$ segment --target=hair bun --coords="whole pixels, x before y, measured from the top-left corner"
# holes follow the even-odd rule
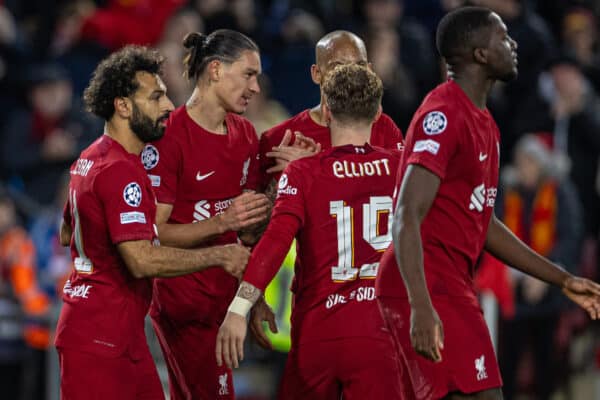
[[[200,46],[206,41],[207,37],[206,35],[196,32],[190,32],[184,37],[183,42],[184,47],[188,49],[192,49],[196,47]]]

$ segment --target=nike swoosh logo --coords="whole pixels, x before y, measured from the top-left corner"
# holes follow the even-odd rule
[[[486,159],[487,159],[488,155],[486,154],[480,153],[479,156],[479,161],[482,162]]]
[[[209,177],[215,173],[215,171],[212,171],[206,174],[202,175],[201,176],[200,172],[197,173],[196,178],[197,181],[201,181]]]

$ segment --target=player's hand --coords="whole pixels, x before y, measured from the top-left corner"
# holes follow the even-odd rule
[[[295,138],[294,144],[290,145],[292,134],[291,130],[287,129],[279,146],[273,147],[271,151],[266,153],[266,156],[275,159],[275,165],[266,170],[267,173],[274,173],[283,171],[290,162],[302,158],[311,156],[321,151],[321,145],[315,142],[314,140],[303,135],[299,132],[294,132]]]
[[[237,368],[244,357],[243,346],[247,331],[246,318],[238,314],[231,312],[227,312],[225,319],[219,329],[216,341],[216,357],[217,365],[222,366],[224,362],[230,368]]]
[[[600,285],[588,279],[577,277],[568,277],[563,284],[562,291],[568,298],[581,307],[588,313],[591,319],[595,320],[600,318]]]
[[[417,306],[412,308],[411,315],[411,322],[410,331],[411,343],[416,352],[422,356],[434,362],[440,362],[442,359],[441,351],[443,348],[444,336],[442,323],[435,309],[431,305],[425,306]]]
[[[223,214],[218,215],[225,231],[239,231],[245,228],[253,226],[267,219],[269,215],[271,204],[268,198],[263,193],[245,192],[233,199],[232,203]]]
[[[236,244],[219,246],[220,265],[226,272],[239,279],[243,276],[250,254],[250,250],[243,246]]]
[[[264,330],[263,322],[267,322],[270,330],[274,333],[278,333],[278,330],[275,319],[275,315],[271,308],[262,297],[261,297],[253,307],[252,307],[250,315],[250,330],[254,336],[258,344],[265,349],[272,349],[272,345]]]

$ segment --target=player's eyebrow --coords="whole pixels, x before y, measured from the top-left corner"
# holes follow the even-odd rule
[[[162,89],[154,89],[149,96],[149,98],[156,98],[161,97],[161,96],[166,94],[166,91]]]
[[[251,68],[246,68],[245,73],[249,73],[250,74],[255,75],[259,74],[259,71],[257,69]]]

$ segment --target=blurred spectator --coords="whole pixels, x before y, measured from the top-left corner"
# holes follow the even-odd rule
[[[48,298],[40,289],[36,281],[35,252],[33,244],[24,229],[18,225],[16,211],[12,200],[4,194],[0,192],[0,383],[3,398],[12,399],[39,399],[44,397],[43,383],[46,376],[42,373],[44,366],[44,353],[49,343],[49,333],[46,319],[49,308]]]
[[[36,254],[39,285],[53,302],[59,302],[64,284],[72,267],[71,257],[69,248],[60,245],[59,234],[60,226],[63,216],[63,208],[68,198],[68,187],[70,175],[67,170],[61,178],[57,188],[53,203],[33,218],[29,230]]]
[[[282,41],[273,52],[272,67],[267,72],[273,82],[273,97],[282,103],[290,113],[294,114],[304,110],[307,104],[317,103],[320,97],[318,87],[313,84],[310,75],[305,72],[310,70],[315,56],[314,45],[324,33],[322,23],[313,15],[301,10],[296,10],[291,12],[285,21],[282,28]]]
[[[571,10],[564,16],[561,33],[564,51],[570,54],[577,60],[586,76],[590,81],[596,91],[600,90],[600,57],[598,51],[598,47],[599,43],[598,39],[597,20],[591,11],[581,8],[577,8]]]
[[[521,106],[512,116],[516,127],[525,131],[539,131],[554,132],[554,148],[556,152],[566,154],[571,161],[570,177],[575,186],[582,204],[586,235],[597,240],[600,229],[600,198],[597,186],[598,166],[600,155],[600,99],[583,74],[576,60],[567,56],[555,57],[548,65],[547,71],[539,76],[537,89],[525,100],[520,102]]]
[[[56,188],[62,174],[74,160],[81,150],[97,137],[100,129],[98,120],[93,119],[73,103],[72,87],[69,78],[63,69],[55,65],[47,64],[36,68],[32,67],[29,73],[28,108],[17,110],[9,116],[4,127],[1,140],[0,153],[4,168],[22,182],[25,193],[45,206],[52,202]]]
[[[561,178],[548,143],[551,137],[528,134],[522,137],[516,145],[513,164],[503,170],[501,193],[497,201],[497,215],[518,237],[540,254],[561,265],[573,273],[579,257],[582,232],[581,208],[574,188],[567,177]],[[557,325],[564,302],[560,290],[513,269],[514,295],[516,302],[514,318],[503,320],[503,344],[500,356],[505,398],[511,400],[516,397],[518,368],[526,349],[532,350],[535,381],[533,394],[536,399],[548,400],[555,387],[553,373],[557,371],[559,350],[555,344]]]
[[[85,20],[81,29],[81,35],[83,39],[94,41],[111,50],[116,50],[127,44],[152,45],[156,44],[161,36],[167,20],[176,10],[185,4],[185,0],[132,0],[128,1],[114,0],[107,0],[105,7],[99,8]]]
[[[246,110],[245,117],[251,121],[256,131],[259,135],[290,117],[290,115],[284,107],[277,101],[271,98],[271,83],[269,79],[266,75],[259,75],[258,80],[261,91],[253,97]]]
[[[373,29],[367,33],[365,40],[368,54],[374,70],[384,83],[384,92],[382,100],[382,106],[402,131],[406,131],[413,114],[422,98],[410,71],[400,62],[400,58],[396,56],[400,53],[400,37],[395,29],[381,27]]]
[[[502,134],[502,154],[511,154],[514,145],[523,131],[514,126],[513,117],[521,107],[524,94],[534,92],[538,76],[548,62],[554,55],[556,48],[555,41],[545,21],[531,10],[526,7],[527,2],[523,0],[472,0],[470,3],[492,9],[501,16],[506,24],[511,37],[518,43],[519,74],[517,79],[505,85],[502,90],[503,98],[501,102],[489,105],[496,117]]]
[[[423,26],[416,22],[404,17],[404,0],[366,0],[364,4],[366,37],[371,32],[374,40],[369,40],[371,47],[380,52],[377,57],[385,64],[387,59],[388,69],[394,64],[404,71],[399,71],[399,75],[404,75],[402,84],[408,84],[416,90],[415,96],[417,104],[408,108],[409,113],[404,113],[404,118],[408,117],[410,122],[410,117],[426,93],[439,83],[439,74],[436,54],[432,46],[432,40]],[[378,68],[373,55],[369,51],[369,57],[372,61],[375,68]],[[386,106],[385,98],[383,102],[384,109],[391,110],[392,104]],[[402,129],[406,129],[409,124],[402,124],[396,121]],[[379,39],[385,43],[378,43]],[[411,91],[410,86],[405,89]],[[402,102],[406,105],[406,99]],[[385,55],[385,51],[390,53]]]
[[[186,34],[190,32],[204,32],[204,24],[202,19],[198,13],[194,9],[184,8],[175,13],[168,21],[160,42],[157,46],[158,51],[167,59],[163,65],[163,79],[167,87],[169,97],[176,107],[183,105],[187,99],[191,94],[193,88],[190,84],[188,80],[184,78],[184,67],[181,61],[184,57],[184,49],[181,43]]]

